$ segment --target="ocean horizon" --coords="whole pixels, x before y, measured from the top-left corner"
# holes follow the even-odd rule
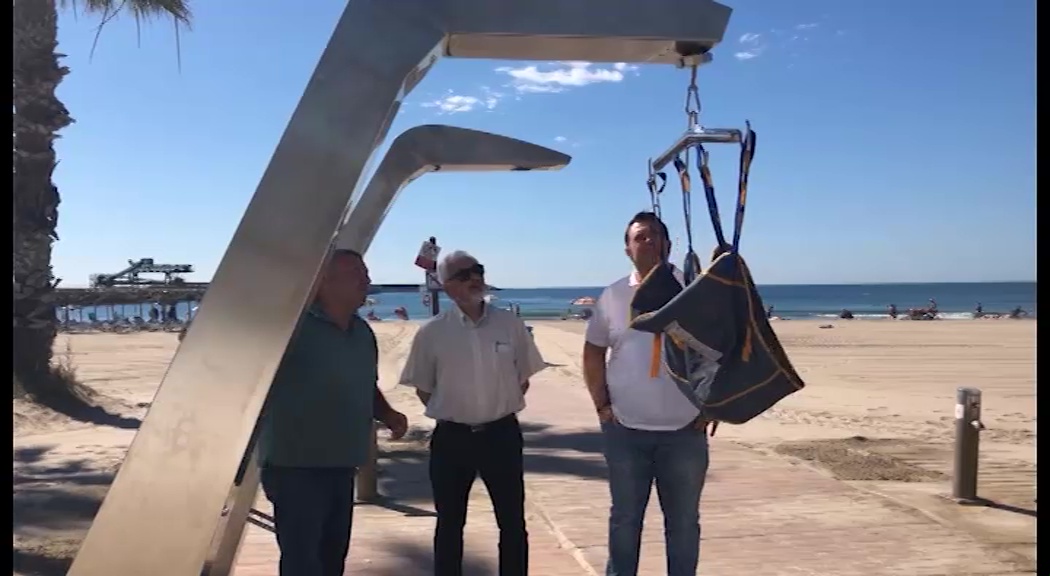
[[[1034,282],[873,283],[869,284],[770,284],[757,286],[765,306],[773,306],[775,316],[787,319],[837,318],[842,309],[850,310],[856,318],[885,318],[890,304],[896,305],[901,314],[908,309],[926,307],[931,298],[936,299],[942,319],[971,319],[978,303],[982,305],[984,312],[1005,314],[1019,305],[1032,318],[1037,317],[1036,286]],[[605,286],[501,288],[492,292],[492,304],[502,307],[517,306],[524,318],[539,319],[559,318],[581,311],[580,307],[571,305],[573,300],[584,297],[598,298]],[[362,308],[362,314],[372,312],[381,319],[394,319],[394,309],[404,307],[411,319],[422,319],[429,316],[429,308],[424,305],[422,293],[391,293],[375,293],[371,298],[372,303]],[[71,320],[85,321],[88,314],[94,313],[99,322],[114,319],[111,314],[126,318],[144,315],[147,304],[137,305],[87,307],[71,312]],[[183,320],[191,316],[191,303],[180,303],[177,307],[178,317]],[[443,310],[452,305],[443,293],[438,303]],[[64,319],[64,311],[58,310],[59,319]]]

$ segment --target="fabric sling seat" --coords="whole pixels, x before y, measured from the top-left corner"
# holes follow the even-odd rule
[[[664,259],[639,283],[631,304],[630,328],[654,334],[651,375],[656,376],[662,364],[688,401],[701,410],[701,417],[709,421],[742,424],[764,412],[785,397],[803,388],[804,383],[792,365],[771,326],[747,265],[738,251],[747,195],[748,174],[754,154],[756,136],[749,124],[741,142],[739,183],[732,243],[726,242],[721,223],[706,151],[701,144],[695,146],[709,214],[717,242],[711,266],[697,275],[700,265],[692,245],[690,194],[691,187],[687,161],[675,158],[674,163],[680,179],[684,202],[688,244],[684,269],[685,286],[676,278],[672,266]],[[666,177],[662,174],[650,176],[649,185],[655,211],[659,206],[654,176]]]

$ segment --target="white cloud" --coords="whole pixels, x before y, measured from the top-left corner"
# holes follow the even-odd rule
[[[819,23],[802,23],[804,24],[799,24],[795,26],[795,30],[808,30],[813,29],[818,27]]]
[[[552,139],[559,145],[557,149],[564,149],[565,147],[578,148],[582,145],[580,141],[571,139],[567,137],[563,136],[557,136]]]
[[[456,94],[450,89],[443,97],[420,104],[425,108],[436,108],[439,114],[450,114],[470,112],[476,110],[493,110],[498,104],[503,94],[493,91],[486,86],[481,86],[479,96]]]
[[[637,66],[621,62],[615,63],[608,67],[603,67],[590,62],[580,61],[567,61],[563,62],[553,62],[542,65],[527,65],[519,68],[505,66],[497,68],[497,72],[511,77],[509,86],[519,93],[559,93],[570,89],[598,83],[617,83],[625,80],[625,73],[637,71]]]
[[[762,37],[760,33],[747,32],[741,35],[738,40],[740,44],[745,45],[745,49],[734,54],[735,58],[742,61],[753,59],[761,55],[766,50],[766,43],[762,41]]]

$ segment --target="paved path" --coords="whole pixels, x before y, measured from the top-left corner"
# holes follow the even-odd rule
[[[808,466],[756,451],[716,437],[712,441],[712,465],[702,501],[702,538],[700,575],[822,576],[1007,576],[1029,573],[1015,555],[898,502],[840,482]],[[526,431],[526,470],[532,574],[547,576],[604,574],[608,496],[601,445],[586,392],[579,383],[566,388],[564,378],[540,374],[529,394],[529,407],[521,417]],[[381,462],[380,492],[387,496],[383,504],[358,506],[348,568],[349,575],[430,574],[431,541],[434,522],[427,475],[425,452],[420,442],[385,444]],[[473,492],[466,536],[466,562],[468,574],[495,575],[497,532],[487,494],[479,480]],[[246,536],[236,572],[240,576],[276,574],[277,549],[272,534],[253,525]],[[654,492],[647,515],[640,575],[665,575],[660,509]],[[579,363],[572,350],[542,350],[550,363]],[[259,511],[269,513],[268,503],[259,501]]]

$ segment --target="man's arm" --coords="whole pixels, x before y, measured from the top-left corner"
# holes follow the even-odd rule
[[[518,372],[518,376],[523,394],[527,392],[530,386],[530,377],[548,367],[526,326],[520,318],[516,317],[512,320],[516,323],[514,332],[516,344],[515,353],[515,362]]]
[[[391,432],[391,439],[400,439],[407,431],[407,417],[391,406],[378,386],[378,369],[379,351],[378,342],[372,329],[364,320],[360,320],[360,324],[366,328],[371,339],[372,347],[372,361],[375,368],[376,379],[373,385],[373,419],[385,425]]]
[[[583,354],[583,371],[584,379],[599,417],[603,422],[612,419],[611,402],[606,381],[606,352],[611,342],[611,333],[607,314],[605,309],[607,300],[604,293],[594,307],[594,312],[587,324]]]
[[[399,379],[399,384],[414,387],[417,396],[424,405],[428,404],[436,383],[436,362],[428,344],[426,325],[424,325],[415,334],[407,357]]]
[[[389,415],[393,411],[393,407],[389,403],[380,389],[377,381],[374,387],[373,410],[376,420],[383,421],[385,416]]]
[[[606,379],[606,352],[607,348],[598,346],[589,342],[585,342],[583,353],[583,374],[585,382],[595,407],[599,411],[609,406],[610,402]]]

